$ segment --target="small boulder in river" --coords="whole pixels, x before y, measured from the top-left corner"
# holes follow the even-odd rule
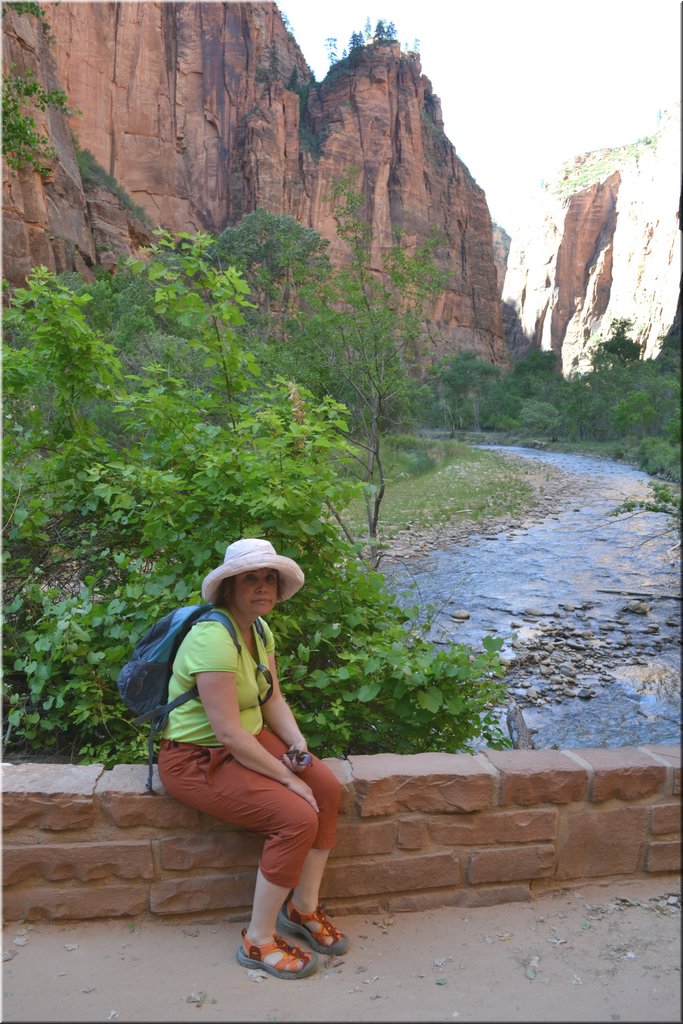
[[[623,610],[631,612],[635,614],[643,615],[647,615],[651,609],[651,605],[644,601],[640,600],[632,600],[624,606]]]

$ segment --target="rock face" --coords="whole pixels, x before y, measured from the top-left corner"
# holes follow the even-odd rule
[[[88,279],[95,264],[113,266],[118,254],[134,252],[149,243],[151,234],[144,224],[124,208],[112,192],[103,188],[87,189],[83,186],[69,123],[64,114],[52,108],[34,118],[37,128],[48,137],[55,152],[50,174],[44,178],[28,166],[16,171],[3,164],[3,273],[10,286],[22,285],[32,266],[43,265],[56,273],[75,268]],[[3,12],[3,74],[14,73],[23,76],[30,72],[47,89],[63,89],[47,37],[34,17],[5,8]]]
[[[673,325],[681,284],[679,204],[680,196],[680,108],[665,117],[653,143],[623,147],[621,151],[588,154],[565,171],[570,190],[562,195],[562,182],[545,190],[538,222],[531,226],[527,236],[513,239],[503,292],[505,335],[512,354],[516,357],[536,348],[557,353],[564,373],[587,370],[599,336],[609,337],[611,320],[625,318],[634,322],[630,336],[641,345],[644,358],[652,358],[660,351],[662,339]],[[571,176],[579,174],[589,161],[588,174],[593,180],[584,187],[571,188]]]
[[[357,64],[316,85],[302,55],[273,3],[63,3],[42,5],[50,26],[50,47],[31,17],[10,12],[4,28],[42,79],[47,74],[79,113],[63,123],[53,181],[44,185],[32,171],[12,176],[5,209],[12,223],[4,262],[16,284],[36,261],[62,270],[62,258],[42,259],[47,236],[63,235],[72,247],[71,265],[79,269],[99,261],[99,248],[115,254],[114,241],[125,246],[126,227],[118,219],[105,246],[94,244],[91,220],[103,223],[103,196],[99,194],[91,211],[80,183],[69,132],[147,213],[153,222],[174,231],[221,231],[258,207],[291,215],[329,240],[332,261],[343,262],[347,253],[337,238],[327,197],[330,185],[352,165],[359,169],[357,188],[365,194],[367,219],[373,228],[373,262],[379,273],[382,256],[399,236],[409,249],[425,241],[436,228],[441,238],[438,256],[451,282],[433,316],[434,356],[467,348],[493,363],[507,364],[491,221],[485,197],[444,135],[440,106],[415,54],[402,53],[397,43],[366,48]],[[19,185],[51,196],[54,220],[36,215]],[[129,229],[131,249],[138,242]]]

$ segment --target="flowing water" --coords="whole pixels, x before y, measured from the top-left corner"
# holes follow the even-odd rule
[[[478,648],[484,635],[502,637],[510,697],[519,703],[537,749],[617,746],[680,742],[681,701],[680,680],[680,554],[669,516],[647,512],[615,517],[608,513],[627,498],[649,498],[648,475],[620,463],[576,455],[519,448],[495,449],[551,465],[576,478],[575,497],[537,522],[472,535],[444,550],[437,548],[424,556],[385,565],[384,571],[400,600],[431,606],[437,610],[428,635],[435,644],[464,643]],[[506,717],[500,708],[501,726]]]

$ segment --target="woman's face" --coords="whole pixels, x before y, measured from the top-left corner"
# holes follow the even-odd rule
[[[277,601],[278,591],[278,575],[275,569],[259,569],[237,574],[233,579],[232,591],[228,606],[240,618],[252,621],[259,616],[267,615],[272,609]]]

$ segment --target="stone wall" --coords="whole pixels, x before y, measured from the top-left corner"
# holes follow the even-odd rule
[[[337,914],[421,910],[446,905],[483,905],[529,900],[540,891],[604,879],[672,874],[680,871],[680,746],[649,746],[614,749],[484,751],[478,754],[375,755],[328,761],[343,784],[338,844],[329,862],[321,896]],[[168,920],[185,915],[238,919],[248,915],[261,841],[258,836],[229,827],[166,796],[157,783],[157,797],[145,793],[146,765],[122,765],[107,771],[101,765],[7,764],[3,766],[4,912],[5,921],[160,917]]]

